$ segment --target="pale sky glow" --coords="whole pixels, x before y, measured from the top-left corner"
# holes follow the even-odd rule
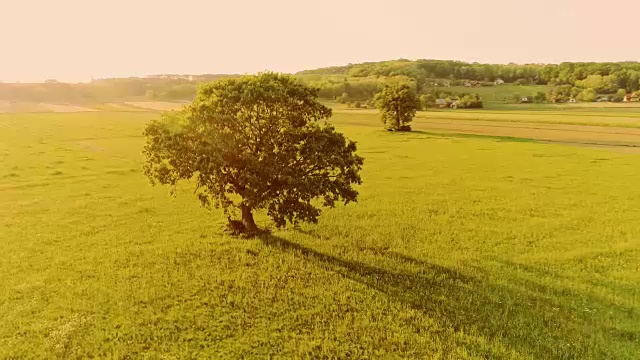
[[[609,61],[640,60],[639,25],[640,1],[550,0],[525,1],[503,0],[412,1],[340,0],[307,1],[301,0],[224,1],[186,0],[0,0],[0,81],[40,81],[51,78],[63,81],[83,81],[89,78],[135,76],[163,73],[199,74],[206,73],[252,73],[264,70],[290,72],[332,65],[403,58],[451,59],[495,63],[515,63],[578,61]]]

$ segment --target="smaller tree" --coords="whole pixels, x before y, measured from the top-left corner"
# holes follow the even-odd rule
[[[622,102],[627,93],[625,89],[619,89],[614,96],[611,97],[611,101],[614,102]]]
[[[481,99],[478,94],[473,95],[473,96],[469,94],[465,94],[459,98],[460,99],[455,102],[455,107],[458,108],[481,108],[483,107],[483,103]]]
[[[421,95],[419,99],[422,110],[427,110],[430,108],[436,107],[435,106],[436,97],[432,94],[424,94],[426,95]]]
[[[386,85],[376,97],[376,104],[381,114],[381,118],[387,130],[392,131],[410,131],[411,127],[407,124],[413,120],[417,110],[421,107],[417,96],[408,84],[395,84],[393,85]]]
[[[547,95],[543,92],[537,92],[537,93],[534,97],[534,102],[538,103],[542,103],[546,102],[547,98]]]
[[[376,104],[375,106],[375,98],[370,98],[372,99],[367,100],[366,105],[370,108],[375,108]]]
[[[581,92],[577,98],[582,101],[589,102],[593,102],[597,99],[597,95],[596,90],[589,88]]]
[[[576,97],[581,93],[581,89],[576,87],[572,87],[571,89],[570,96],[575,98]]]

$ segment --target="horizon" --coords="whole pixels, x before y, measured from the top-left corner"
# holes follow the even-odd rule
[[[308,70],[316,70],[325,68],[338,67],[368,63],[376,63],[390,61],[397,61],[401,60],[416,61],[424,60],[429,61],[458,61],[473,64],[504,65],[512,64],[519,65],[559,65],[563,63],[609,63],[613,64],[618,63],[637,63],[640,61],[634,60],[608,61],[596,62],[598,61],[565,61],[558,63],[539,63],[532,62],[526,63],[504,62],[495,62],[491,63],[485,62],[476,62],[454,59],[409,59],[400,58],[396,59],[365,61],[356,63],[351,63],[336,65],[329,65],[317,68],[305,68],[291,72],[276,71],[267,69],[255,72],[233,73],[181,73],[171,72],[137,75],[106,77],[91,77],[87,80],[67,81],[63,79],[53,78],[45,78],[34,81],[5,81],[0,78],[0,83],[9,84],[41,84],[53,80],[59,83],[74,84],[90,83],[92,81],[115,79],[139,79],[150,78],[158,76],[204,76],[211,75],[226,76],[251,75],[263,72],[274,72],[293,75],[300,72]]]
[[[482,4],[467,0],[461,1],[455,9],[441,3],[427,4],[414,0],[402,0],[389,7],[382,1],[354,1],[347,4],[332,0],[314,7],[289,0],[279,0],[268,4],[251,1],[217,4],[196,0],[187,0],[179,5],[166,1],[141,0],[133,4],[120,0],[115,0],[107,4],[91,4],[78,0],[69,0],[53,3],[42,0],[11,2],[3,12],[0,33],[17,35],[3,39],[3,56],[0,60],[0,80],[4,82],[34,83],[52,79],[68,83],[87,82],[93,79],[143,77],[155,74],[249,74],[265,71],[288,73],[333,66],[399,59],[436,59],[495,64],[556,64],[564,62],[624,62],[640,60],[640,48],[634,47],[623,31],[614,31],[622,24],[635,24],[640,4],[627,0],[617,4],[626,8],[590,9],[573,0],[557,4],[550,0],[542,0],[534,7],[505,0]]]

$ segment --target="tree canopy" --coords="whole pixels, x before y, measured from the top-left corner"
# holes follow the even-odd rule
[[[492,64],[470,63],[452,60],[431,60],[423,59],[412,61],[403,59],[387,61],[350,64],[345,66],[301,71],[297,75],[341,75],[353,78],[384,77],[404,76],[414,80],[417,84],[419,92],[427,79],[447,79],[451,80],[460,79],[482,81],[493,81],[500,79],[508,83],[515,83],[572,85],[581,87],[606,86],[613,84],[630,92],[640,89],[640,62],[567,62],[559,64]],[[576,82],[586,80],[588,84],[581,85]],[[601,78],[586,79],[593,74]]]
[[[314,200],[320,198],[322,205],[333,207],[338,200],[346,203],[357,201],[358,192],[352,186],[361,183],[360,173],[364,159],[356,154],[356,145],[324,121],[331,116],[332,111],[317,101],[318,89],[301,84],[291,76],[273,73],[263,73],[258,75],[222,80],[206,84],[199,89],[196,99],[181,112],[168,113],[148,125],[144,133],[147,139],[144,151],[146,158],[144,172],[153,184],[158,183],[175,187],[179,181],[195,178],[195,191],[203,206],[223,208],[230,220],[236,209],[240,211],[243,230],[254,233],[257,229],[253,216],[253,210],[266,209],[268,215],[278,227],[301,221],[316,222],[320,212]]]
[[[386,85],[377,96],[376,100],[376,104],[380,112],[382,121],[388,131],[407,131],[411,130],[410,125],[408,125],[412,120],[420,106],[420,102],[417,96],[408,84],[397,84],[393,85]]]

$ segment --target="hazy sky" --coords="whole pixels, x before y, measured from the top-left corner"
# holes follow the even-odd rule
[[[452,59],[496,63],[518,62],[607,61],[640,60],[639,26],[640,0],[622,0],[606,2],[591,0],[483,0],[430,1],[408,0],[381,1],[371,0],[325,0],[319,1],[289,0],[219,0],[0,0],[0,81],[40,81],[50,78],[66,81],[83,81],[92,77],[135,76],[162,73],[251,73],[264,70],[288,72],[333,65],[400,58]]]

